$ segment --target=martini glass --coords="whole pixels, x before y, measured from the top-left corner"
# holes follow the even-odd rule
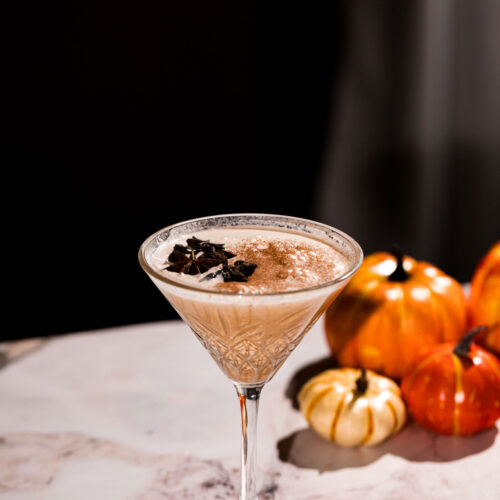
[[[257,418],[259,398],[265,383],[269,381],[312,326],[345,286],[360,266],[363,256],[361,248],[352,237],[334,228],[308,220],[278,215],[256,214],[231,214],[214,216],[186,221],[162,229],[146,239],[139,250],[139,261],[144,270],[182,318],[189,326],[223,372],[234,383],[240,404],[242,427],[241,478],[241,500],[253,500],[257,498],[257,489],[255,471]],[[347,259],[348,264],[344,271],[333,279],[315,286],[279,292],[256,294],[231,292],[197,287],[170,278],[167,273],[161,273],[153,265],[155,251],[171,239],[186,239],[201,231],[209,229],[235,229],[269,230],[295,234],[325,243],[340,252]]]

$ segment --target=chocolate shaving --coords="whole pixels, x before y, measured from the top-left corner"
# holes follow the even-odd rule
[[[240,260],[229,266],[227,262],[224,263],[222,268],[216,271],[205,276],[202,280],[208,280],[213,279],[221,275],[225,283],[226,282],[234,281],[243,282],[248,282],[248,277],[252,275],[257,266],[256,264]]]
[[[246,261],[241,260],[237,260],[232,267],[236,268],[236,269],[247,277],[251,276],[257,267],[257,264]]]
[[[220,265],[220,261],[216,259],[207,257],[202,254],[199,256],[189,256],[174,250],[169,257],[169,261],[173,263],[166,268],[166,270],[174,272],[193,275],[206,272],[211,268]]]
[[[246,282],[248,277],[253,273],[257,265],[252,263],[240,260],[231,265],[228,264],[228,260],[236,257],[236,255],[224,249],[224,244],[214,243],[197,238],[194,236],[186,240],[186,245],[176,244],[168,257],[166,264],[170,263],[165,269],[172,272],[194,275],[204,273],[210,269],[222,264],[222,268],[205,276],[202,280],[209,280],[221,275],[225,282],[233,281]]]

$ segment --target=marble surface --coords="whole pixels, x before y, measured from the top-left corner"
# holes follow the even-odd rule
[[[0,345],[0,499],[25,500],[99,500],[232,499],[238,497],[240,437],[239,407],[234,390],[186,326],[180,320],[75,334],[45,340],[35,339]],[[399,435],[374,448],[343,449],[324,441],[309,430],[302,416],[292,405],[293,396],[304,380],[330,363],[320,320],[263,391],[260,410],[258,479],[261,499],[319,500],[324,499],[500,499],[500,426],[470,438],[441,437],[423,430],[410,421]]]

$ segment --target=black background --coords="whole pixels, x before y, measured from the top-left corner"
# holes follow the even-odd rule
[[[304,9],[290,4],[285,8],[251,2],[179,2],[120,4],[77,2],[54,4],[17,2],[2,19],[2,30],[6,37],[6,109],[2,139],[3,170],[8,174],[9,222],[14,222],[10,239],[16,262],[12,286],[14,326],[3,332],[3,339],[44,335],[177,317],[174,312],[137,264],[137,251],[142,241],[155,230],[184,219],[220,213],[265,212],[310,217],[317,171],[321,155],[341,33],[341,8],[333,3]]]
[[[1,339],[49,335],[178,317],[138,265],[137,250],[144,239],[160,228],[187,219],[223,213],[248,212],[276,213],[315,219],[334,224],[357,238],[367,254],[385,248],[388,241],[403,242],[407,252],[418,259],[431,261],[461,282],[469,281],[477,261],[497,238],[498,216],[494,221],[495,183],[500,179],[494,165],[499,149],[483,140],[468,145],[461,136],[453,137],[454,117],[468,109],[482,140],[491,136],[489,102],[481,97],[481,87],[467,95],[469,107],[451,109],[450,130],[444,130],[443,154],[436,159],[436,179],[421,179],[422,146],[406,148],[408,126],[416,125],[407,109],[415,109],[413,86],[423,82],[418,59],[408,59],[426,45],[427,11],[421,2],[333,2],[302,4],[239,2],[94,3],[78,1],[62,3],[17,2],[6,8],[0,17],[3,53],[2,129],[0,147],[4,194],[4,246],[7,250],[2,283],[7,296],[7,328],[2,329]],[[478,15],[481,7],[456,3],[456,40],[477,39]],[[340,103],[354,102],[354,121],[364,125],[364,132],[351,128],[346,143],[334,139],[341,114]],[[436,197],[440,220],[425,241],[417,230],[421,214],[433,217],[425,209],[427,187]],[[480,69],[494,67],[493,44],[485,44],[490,50],[473,55]],[[340,164],[327,164],[332,148],[349,155],[359,150],[364,154]],[[452,101],[463,84],[453,77],[441,80]],[[340,203],[340,209],[325,211],[321,191]],[[459,69],[466,53],[463,47],[454,54]],[[414,200],[411,192],[421,181],[424,188]],[[347,87],[356,98],[338,100]],[[478,71],[476,82],[492,81]],[[350,209],[345,209],[341,195],[345,191]],[[326,170],[339,175],[325,182]]]

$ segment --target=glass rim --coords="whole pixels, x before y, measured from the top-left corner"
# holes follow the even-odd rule
[[[227,214],[220,214],[190,219],[175,223],[158,230],[149,236],[141,245],[139,249],[138,256],[140,265],[147,274],[168,285],[195,292],[220,296],[243,297],[265,297],[297,294],[316,290],[329,287],[342,282],[353,276],[362,264],[364,255],[361,247],[354,238],[350,236],[346,233],[332,226],[308,219],[298,217],[275,214],[261,213],[231,213]],[[205,220],[227,217],[266,217],[313,225],[320,228],[334,233],[349,244],[354,250],[358,258],[354,262],[348,259],[350,265],[346,271],[334,279],[312,286],[296,289],[276,292],[256,293],[234,292],[204,288],[194,286],[170,279],[153,268],[147,261],[145,255],[145,251],[148,246],[157,236],[166,231],[182,225]],[[296,234],[304,234],[310,237],[314,237],[298,230],[297,229]],[[272,226],[266,229],[273,230]]]

